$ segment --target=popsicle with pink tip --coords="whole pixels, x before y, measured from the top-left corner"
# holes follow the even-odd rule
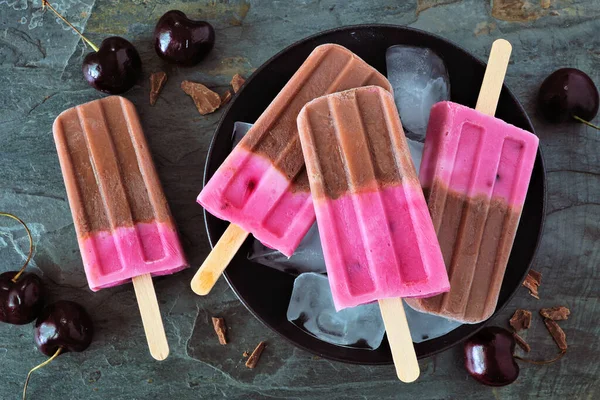
[[[501,39],[494,42],[476,107],[472,109],[452,102],[442,102],[432,106],[420,171],[420,179],[428,200],[429,208],[448,271],[451,287],[449,292],[431,298],[406,300],[410,306],[420,311],[438,315],[465,323],[479,323],[489,318],[494,312],[526,196],[538,148],[538,138],[533,134],[494,117],[511,51],[511,43]]]
[[[168,204],[161,187],[137,113],[132,103],[120,96],[111,96],[68,109],[57,117],[53,126],[54,137],[89,287],[94,291],[133,281],[151,354],[160,361],[168,356],[169,349],[151,276],[171,274],[188,267]]]
[[[440,248],[410,154],[392,94],[375,85],[327,95],[310,102],[302,109],[298,118],[298,125],[332,296],[337,310],[377,301],[380,306],[398,375],[405,382],[415,381],[419,374],[419,368],[405,316],[401,298],[431,296],[449,290],[449,283]]]

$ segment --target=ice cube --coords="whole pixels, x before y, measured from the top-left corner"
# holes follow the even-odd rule
[[[368,304],[346,309],[336,312],[333,301],[327,277],[321,274],[313,273],[302,273],[295,279],[292,294],[287,313],[287,319],[291,322],[323,341],[341,346],[377,349],[380,345],[384,335],[385,329],[377,303]]]
[[[403,302],[408,324],[413,342],[418,343],[437,338],[443,336],[463,324],[438,316],[419,312],[413,309],[405,303]]]
[[[325,262],[321,245],[317,224],[314,223],[295,251],[293,255],[289,258],[278,251],[270,248],[264,245],[258,240],[254,240],[251,251],[248,256],[249,260],[277,269],[284,272],[296,275],[305,272],[326,273]]]
[[[235,122],[234,125],[234,129],[232,137],[232,147],[235,147],[250,129],[250,128],[254,125],[249,123],[243,122]]]
[[[424,148],[424,143],[409,139],[407,141],[412,160],[414,164],[416,171],[418,177],[419,174],[420,166],[423,152]]]
[[[408,138],[418,141],[423,142],[425,137],[431,107],[438,102],[450,99],[450,83],[446,67],[442,59],[430,49],[426,48],[402,45],[398,45],[388,48],[386,53],[387,75],[394,91],[395,102],[399,112],[402,123]]]

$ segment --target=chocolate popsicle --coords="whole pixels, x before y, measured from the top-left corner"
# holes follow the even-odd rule
[[[153,286],[151,276],[170,274],[186,268],[187,264],[169,208],[161,187],[135,108],[128,100],[118,96],[111,96],[75,107],[65,111],[56,118],[53,128],[55,141],[88,283],[93,291],[121,284],[133,280],[151,352],[156,359],[165,359],[169,351]]]
[[[500,39],[494,43],[476,109],[450,102],[440,102],[432,107],[421,166],[420,178],[448,271],[451,290],[447,293],[426,299],[407,299],[407,303],[416,310],[442,316],[465,323],[479,323],[489,318],[494,312],[524,203],[538,148],[538,138],[531,133],[493,117],[511,50],[510,43]]]

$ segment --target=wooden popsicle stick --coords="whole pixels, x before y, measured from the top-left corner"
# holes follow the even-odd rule
[[[508,41],[503,39],[499,39],[493,42],[486,70],[484,76],[478,99],[475,107],[478,111],[488,115],[494,116],[503,84],[511,53],[512,47]]]
[[[403,382],[408,383],[415,381],[420,376],[420,370],[405,313],[403,303],[401,298],[388,298],[378,300],[386,331],[388,340],[397,374],[398,378]]]
[[[153,358],[157,360],[165,360],[169,354],[169,348],[156,295],[152,280],[151,274],[145,274],[132,278],[132,279],[145,332],[150,352]]]
[[[192,279],[191,283],[191,287],[194,292],[199,295],[207,295],[211,290],[221,275],[246,239],[249,233],[237,225],[231,223],[212,250]]]

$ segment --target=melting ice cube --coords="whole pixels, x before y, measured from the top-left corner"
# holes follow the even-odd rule
[[[295,251],[293,255],[289,258],[278,251],[265,246],[260,241],[255,240],[252,246],[252,250],[248,256],[249,260],[289,273],[296,275],[305,272],[326,273],[325,262],[321,245],[320,238],[316,223],[314,223]]]
[[[292,295],[287,313],[288,320],[301,327],[322,341],[342,346],[367,348],[375,349],[379,347],[385,334],[385,329],[377,303],[368,304],[346,309],[336,312],[327,277],[321,274],[313,273],[303,273],[295,279]]]
[[[424,140],[431,107],[438,102],[450,99],[450,83],[446,67],[442,59],[435,53],[431,49],[404,45],[398,45],[388,48],[386,53],[387,75],[394,91],[394,97],[406,135],[410,139],[423,142]]]

